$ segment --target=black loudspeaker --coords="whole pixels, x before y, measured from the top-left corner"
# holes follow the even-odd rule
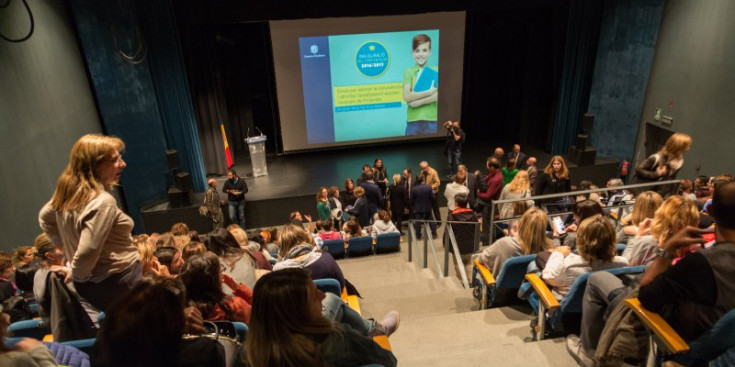
[[[584,134],[590,134],[593,128],[594,124],[594,115],[588,112],[583,114],[582,121],[582,129]]]
[[[175,182],[176,187],[180,190],[183,191],[189,191],[193,189],[192,179],[189,173],[187,172],[179,172],[174,176]]]
[[[180,164],[177,150],[166,150],[166,157],[168,165],[171,171],[172,170],[176,170],[180,168]]]
[[[580,167],[585,166],[589,166],[594,165],[596,156],[596,148],[589,146],[583,149],[581,149],[575,146],[572,146],[569,153],[570,160]]]
[[[178,188],[174,186],[170,186],[168,190],[168,194],[170,206],[175,208],[177,207],[190,206],[192,201],[192,190],[185,191]]]
[[[587,147],[588,141],[589,139],[589,135],[585,134],[578,134],[576,137],[576,146],[578,149],[585,150]]]

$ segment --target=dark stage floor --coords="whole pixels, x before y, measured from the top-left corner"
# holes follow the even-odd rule
[[[425,142],[400,143],[370,147],[364,147],[269,157],[267,163],[269,176],[252,178],[252,167],[247,153],[237,155],[234,167],[239,174],[245,177],[249,188],[247,200],[259,200],[309,195],[314,194],[320,186],[336,186],[343,188],[344,181],[348,176],[355,180],[360,176],[362,164],[372,164],[377,157],[381,158],[388,172],[391,183],[393,174],[402,172],[403,168],[410,167],[414,175],[419,172],[419,163],[424,160],[437,170],[443,181],[449,173],[446,156],[442,155],[445,140]],[[485,161],[492,153],[495,147],[481,144],[466,144],[461,160],[471,171],[478,170],[485,172]],[[528,147],[522,150],[528,155],[537,157],[539,167],[545,167],[551,155],[538,148]],[[617,166],[617,161],[597,158],[597,165],[614,162]],[[572,171],[576,171],[576,166],[566,159],[567,163]],[[573,177],[573,183],[590,177]],[[220,188],[226,177],[217,178]],[[597,184],[603,184],[607,177]],[[596,178],[593,182],[601,181]]]
[[[267,163],[269,175],[253,178],[250,159],[246,152],[236,156],[235,170],[245,179],[248,186],[246,216],[248,228],[286,224],[289,212],[296,210],[315,216],[315,193],[319,187],[336,185],[342,190],[345,178],[350,177],[356,180],[363,164],[372,164],[376,157],[382,158],[392,183],[392,175],[410,166],[414,174],[419,172],[419,163],[424,159],[438,171],[445,185],[448,172],[446,157],[442,154],[445,140],[438,140],[352,148],[268,157]],[[171,208],[168,202],[150,206],[143,210],[144,223],[147,232],[166,231],[174,222],[181,221],[189,223],[191,227],[201,232],[209,232],[211,225],[205,218],[198,215],[197,207],[202,203],[203,194],[194,194],[192,205],[180,208]],[[594,166],[578,167],[568,162],[573,185],[583,179],[589,179],[598,185],[604,185],[605,181],[616,174],[617,160],[598,159]],[[472,172],[477,169],[485,173],[485,161],[496,147],[469,142],[463,152],[462,160]],[[544,167],[552,156],[539,148],[525,147],[523,153],[537,157],[539,167]],[[216,177],[220,193],[226,176]],[[444,200],[440,194],[440,203]]]

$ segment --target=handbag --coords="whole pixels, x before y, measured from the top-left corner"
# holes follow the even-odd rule
[[[200,206],[198,210],[199,210],[199,214],[202,216],[208,217],[210,213],[208,208],[207,205],[207,196],[205,192],[204,205]]]
[[[242,344],[239,340],[237,333],[233,324],[227,321],[204,321],[204,325],[206,332],[198,335],[186,334],[183,337],[184,340],[195,340],[201,338],[206,338],[216,341],[224,349],[225,367],[232,367],[238,365],[242,365],[242,362],[238,362],[243,358],[242,351]]]

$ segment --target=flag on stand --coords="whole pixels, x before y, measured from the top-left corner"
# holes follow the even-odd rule
[[[224,148],[227,161],[227,165],[228,169],[233,166],[233,161],[232,157],[228,143],[226,136],[224,125],[222,122],[220,125],[224,144]]]

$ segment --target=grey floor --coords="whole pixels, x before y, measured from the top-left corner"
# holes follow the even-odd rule
[[[429,261],[430,268],[425,269],[407,260],[407,240],[404,235],[401,252],[337,260],[344,274],[357,288],[364,298],[360,300],[363,316],[381,319],[389,310],[398,310],[401,315],[400,329],[389,339],[400,366],[523,366],[577,366],[566,351],[563,338],[532,342],[529,324],[532,317],[530,307],[501,307],[480,311],[469,290],[464,289],[455,275],[453,266],[449,265],[449,277],[439,278],[430,256]],[[442,254],[443,248],[437,240],[435,247],[438,254]]]

